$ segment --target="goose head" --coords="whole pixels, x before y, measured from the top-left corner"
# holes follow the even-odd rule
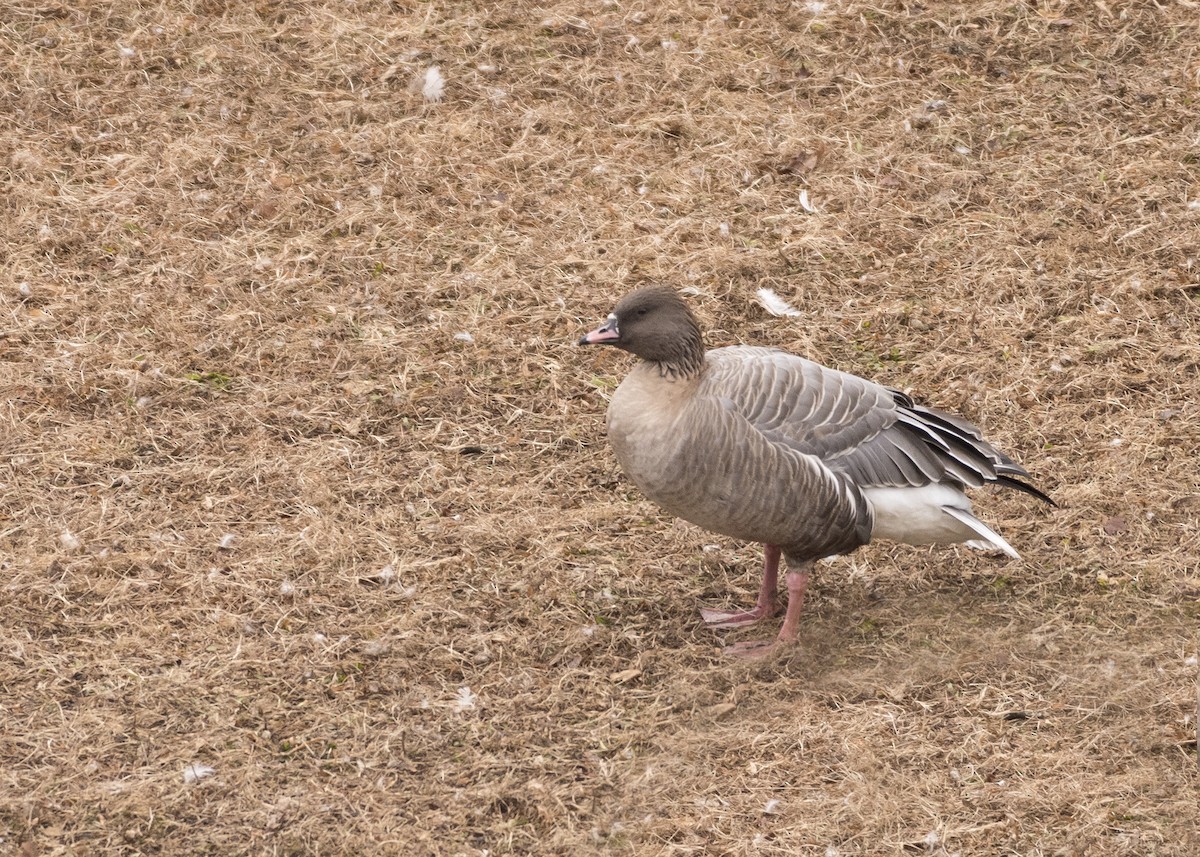
[[[700,328],[695,317],[679,295],[673,289],[657,286],[638,289],[622,298],[603,325],[583,336],[579,345],[602,344],[611,345],[631,353],[648,362],[658,364],[664,374],[689,376],[698,372],[703,363],[704,349]]]

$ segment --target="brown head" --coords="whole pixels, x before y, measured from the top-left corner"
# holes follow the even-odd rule
[[[657,286],[638,289],[624,297],[609,316],[605,324],[584,336],[578,344],[609,344],[630,352],[646,361],[659,364],[664,374],[690,376],[698,372],[703,365],[704,347],[698,322],[677,292],[667,287]]]

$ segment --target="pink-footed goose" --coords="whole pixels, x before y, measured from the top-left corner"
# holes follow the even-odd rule
[[[582,337],[580,344],[611,344],[641,358],[613,394],[607,413],[608,439],[622,468],[644,494],[668,512],[711,531],[765,545],[763,581],[755,608],[738,612],[700,611],[711,628],[739,628],[775,614],[779,558],[787,558],[788,606],[776,643],[742,643],[725,650],[738,655],[759,655],[795,638],[810,570],[816,559],[849,552],[879,537],[915,545],[963,543],[997,549],[1017,559],[1013,546],[974,516],[964,489],[994,483],[1022,491],[1054,505],[1049,496],[1021,480],[1029,475],[1020,465],[983,439],[977,427],[956,416],[918,405],[906,394],[778,350],[738,345],[705,351],[697,320],[674,289],[650,286],[623,297],[603,325]]]

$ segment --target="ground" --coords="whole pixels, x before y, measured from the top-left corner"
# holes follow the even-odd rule
[[[1200,528],[1200,9],[1190,0],[911,2],[417,2],[15,0],[0,19],[0,310],[0,853],[22,855],[688,855],[1192,855],[1200,853],[1200,779],[1196,743]],[[665,517],[621,475],[604,441],[604,406],[631,361],[617,350],[574,347],[626,290],[651,282],[684,289],[712,344],[771,344],[883,382],[974,420],[1061,504],[1055,510],[1016,493],[977,491],[976,509],[1023,553],[1022,562],[968,551],[877,544],[819,565],[796,647],[750,666],[721,656],[721,645],[754,635],[705,630],[697,608],[753,602],[760,552]],[[773,317],[756,299],[769,287],[801,314]]]

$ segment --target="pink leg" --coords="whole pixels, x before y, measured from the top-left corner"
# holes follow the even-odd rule
[[[764,562],[762,583],[755,607],[745,611],[725,612],[705,608],[700,611],[703,619],[708,626],[715,629],[737,628],[753,624],[764,618],[773,617],[777,611],[776,593],[778,582],[778,567],[782,549],[778,545],[764,545]]]
[[[797,638],[799,621],[802,610],[809,578],[808,564],[800,571],[789,571],[786,577],[789,599],[784,622],[779,633],[778,642],[793,642]]]
[[[725,654],[749,658],[765,657],[784,645],[795,641],[809,578],[810,563],[805,563],[799,570],[787,572],[786,579],[789,597],[785,618],[776,641],[772,642],[760,641],[738,643],[725,648]]]

